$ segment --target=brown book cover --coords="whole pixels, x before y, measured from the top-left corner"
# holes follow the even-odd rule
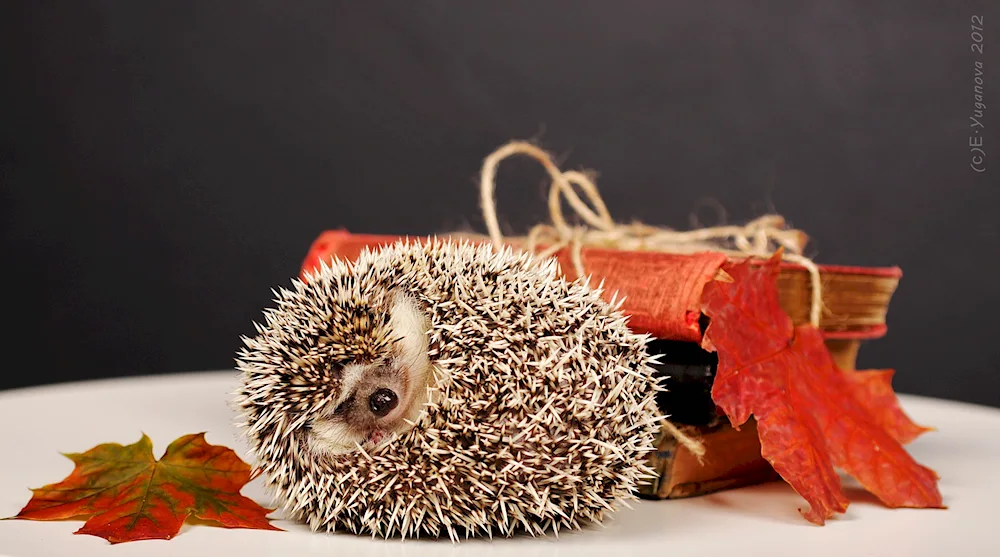
[[[684,498],[781,479],[768,462],[761,457],[761,448],[755,422],[752,418],[737,431],[724,421],[710,427],[687,427],[681,429],[690,435],[697,435],[706,450],[704,456],[700,459],[668,433],[662,432],[658,441],[657,451],[651,456],[650,463],[657,472],[657,476],[651,483],[640,486],[640,496],[653,499]]]

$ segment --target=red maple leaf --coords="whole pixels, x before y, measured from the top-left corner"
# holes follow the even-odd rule
[[[907,444],[925,432],[933,431],[933,428],[917,425],[904,413],[891,386],[891,380],[894,374],[894,370],[886,369],[884,370],[844,371],[844,376],[851,382],[855,384],[854,396],[867,408],[872,412],[874,421],[895,439],[903,444]]]
[[[76,533],[95,535],[114,543],[146,539],[172,539],[187,518],[196,518],[221,527],[279,530],[265,518],[270,511],[238,493],[250,479],[250,467],[229,448],[207,444],[202,433],[181,436],[171,444],[158,462],[153,456],[151,440],[145,435],[136,443],[126,446],[114,443],[101,444],[83,453],[64,454],[75,463],[75,468],[63,481],[33,490],[32,498],[15,518],[37,520],[87,519],[85,523]]]
[[[913,423],[903,413],[889,383],[891,371],[844,372],[836,367],[817,328],[807,325],[795,326],[779,305],[776,283],[780,253],[761,265],[749,261],[724,267],[732,280],[714,280],[706,286],[702,299],[704,312],[711,320],[703,339],[704,348],[718,352],[719,363],[711,397],[738,429],[752,414],[756,419],[763,457],[812,507],[802,514],[810,521],[821,525],[835,513],[845,513],[848,503],[835,468],[842,468],[889,507],[944,508],[937,486],[938,474],[916,462],[901,445],[927,430]]]

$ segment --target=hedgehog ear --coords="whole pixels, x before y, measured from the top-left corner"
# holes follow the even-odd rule
[[[390,297],[390,320],[391,336],[399,345],[402,349],[404,358],[408,361],[417,361],[426,358],[428,347],[428,335],[430,324],[428,317],[415,298],[404,292],[396,290]]]

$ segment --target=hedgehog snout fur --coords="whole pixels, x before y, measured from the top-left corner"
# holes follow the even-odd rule
[[[377,330],[374,334],[387,334],[387,339],[371,339],[371,345],[388,347],[373,362],[348,364],[340,370],[341,386],[339,395],[329,402],[308,422],[306,439],[309,450],[318,456],[346,454],[359,449],[374,450],[411,428],[427,400],[428,381],[431,376],[427,337],[428,319],[412,298],[403,294],[393,295],[389,313],[389,327],[386,331]]]

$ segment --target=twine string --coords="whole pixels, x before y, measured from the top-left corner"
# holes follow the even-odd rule
[[[809,238],[804,232],[786,227],[785,218],[774,214],[764,215],[744,225],[725,225],[682,231],[635,222],[627,224],[615,223],[594,182],[586,173],[578,171],[561,171],[548,153],[529,142],[513,141],[492,152],[484,161],[480,180],[481,207],[492,244],[499,249],[505,240],[499,228],[495,198],[495,184],[497,168],[504,159],[517,155],[525,155],[539,162],[552,179],[547,200],[551,224],[541,223],[535,225],[523,239],[526,250],[547,258],[568,246],[576,275],[584,278],[583,246],[588,246],[637,251],[655,251],[675,253],[720,252],[732,257],[768,258],[781,249],[781,259],[800,265],[808,271],[811,283],[810,324],[818,328],[823,310],[821,275],[817,265],[802,253]],[[585,225],[571,226],[566,220],[562,207],[564,199]],[[549,246],[538,253],[540,245]],[[586,201],[576,192],[579,188]]]

